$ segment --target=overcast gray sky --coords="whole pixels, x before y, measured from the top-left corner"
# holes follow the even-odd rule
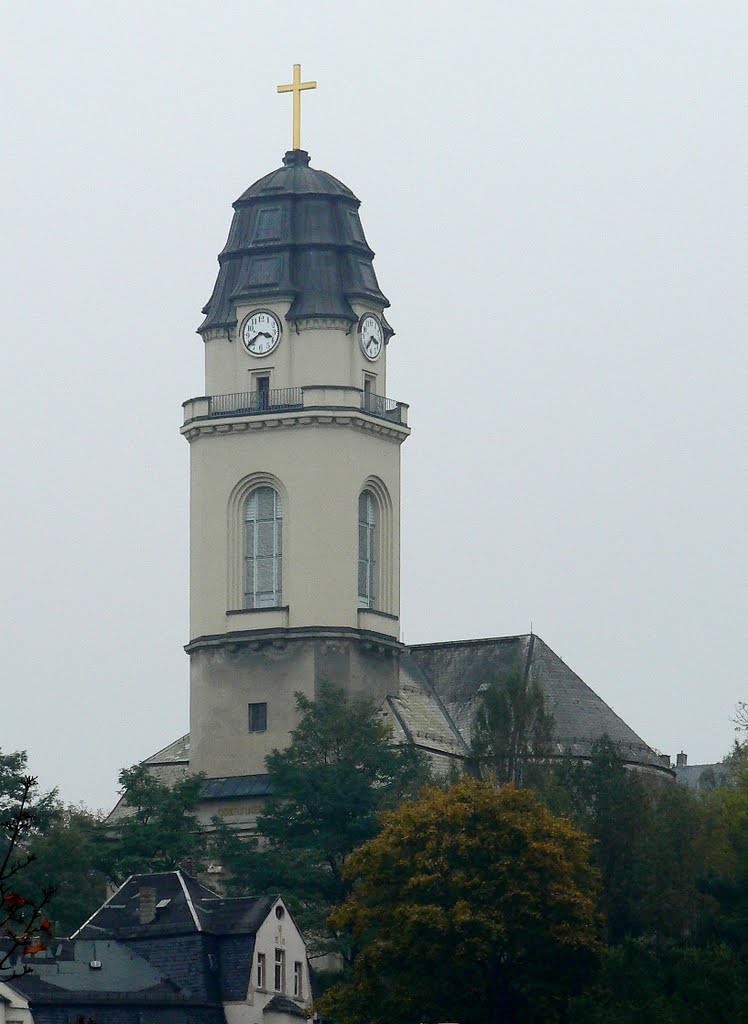
[[[345,181],[362,200],[362,218],[397,335],[389,348],[390,394],[411,404],[412,436],[403,450],[402,624],[409,643],[536,632],[649,743],[697,762],[720,759],[731,743],[733,705],[748,696],[745,664],[746,89],[747,9],[744,2],[488,2],[106,3],[2,3],[2,165],[0,169],[2,344],[2,551],[3,687],[0,748],[28,748],[32,769],[69,799],[107,808],[114,800],[117,772],[187,731],[188,446],[178,434],[182,400],[202,392],[202,343],[194,331],[211,290],[235,199],[251,182],[278,165],[291,140],[290,98],[274,93],[297,61],[320,88],[304,97],[303,143],[315,164]]]

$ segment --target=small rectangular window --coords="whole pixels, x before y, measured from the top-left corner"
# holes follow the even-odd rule
[[[301,962],[294,962],[294,997],[299,999],[303,998],[303,966]]]
[[[263,732],[267,730],[267,703],[252,703],[248,705],[248,726],[249,732]]]
[[[266,989],[266,955],[263,953],[258,953],[257,958],[257,989]]]
[[[281,992],[285,991],[285,950],[275,948],[275,957],[274,986],[276,991]]]

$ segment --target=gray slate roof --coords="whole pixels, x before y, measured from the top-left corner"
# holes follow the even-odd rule
[[[536,635],[513,636],[410,646],[403,667],[414,686],[419,681],[414,666],[421,679],[425,678],[458,730],[465,745],[470,745],[474,717],[479,704],[481,687],[508,674],[517,666],[531,673],[540,683],[555,721],[556,752],[560,755],[567,751],[582,757],[589,756],[593,743],[605,734],[617,744],[625,760],[663,771],[657,751],[639,736],[575,673]],[[411,732],[428,727],[426,718],[411,720]]]
[[[149,767],[149,773],[162,785],[174,786],[184,775],[189,767],[190,736],[186,733],[142,762]],[[108,816],[107,821],[113,822],[129,816],[133,811],[122,796]]]
[[[709,789],[719,786],[729,785],[730,775],[729,767],[721,762],[712,764],[690,765],[674,768],[675,778],[680,783],[694,789]]]
[[[179,935],[191,933],[202,933],[214,935],[254,935],[279,897],[272,896],[223,898],[181,870],[132,876],[117,891],[75,934],[72,938],[123,937]],[[146,925],[140,925],[138,913],[140,891],[144,887],[155,890],[155,902],[168,901],[165,906],[156,909],[156,920]]]
[[[354,322],[358,319],[350,303],[355,299],[363,300],[381,310],[390,304],[379,288],[373,266],[373,252],[367,244],[358,213],[359,199],[344,185],[329,173],[309,167],[309,153],[299,150],[286,152],[282,167],[255,182],[234,204],[234,215],[226,244],[219,256],[219,273],[212,295],[203,309],[205,319],[199,329],[200,334],[214,328],[228,329],[236,325],[236,302],[242,300],[291,299],[287,320],[323,318]]]
[[[307,1015],[301,1007],[287,996],[280,994],[274,996],[263,1008],[263,1014],[280,1013],[287,1014],[294,1017],[305,1019]]]
[[[95,993],[127,994],[146,993],[152,997],[177,995],[179,989],[152,964],[122,943],[112,940],[99,939],[74,942],[66,939],[51,946],[47,951],[26,959],[33,967],[33,973],[13,980],[13,985],[28,997],[35,997],[74,994],[78,997]],[[91,968],[91,962],[101,963],[101,968]]]

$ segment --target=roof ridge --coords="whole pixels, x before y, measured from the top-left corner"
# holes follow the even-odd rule
[[[198,932],[202,932],[202,926],[200,922],[185,880],[181,870],[177,869],[176,873],[187,902],[188,907],[195,925]]]
[[[132,874],[101,904],[73,934],[71,934],[70,939],[75,939],[84,928],[89,925],[95,916],[111,902],[114,898],[130,881],[136,875]],[[103,931],[106,929],[100,929]]]
[[[427,648],[450,647],[471,645],[485,643],[510,642],[528,638],[534,634],[527,633],[514,635],[474,638],[455,640],[439,641],[430,643],[410,644],[406,644],[406,650],[409,651]]]

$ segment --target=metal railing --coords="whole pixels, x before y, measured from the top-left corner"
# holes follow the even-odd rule
[[[278,389],[211,396],[209,400],[209,416],[216,416],[252,414],[259,414],[270,411],[277,412],[302,408],[302,388],[284,388]]]
[[[372,393],[374,392],[364,391],[361,396],[361,410],[371,415],[398,423],[402,423],[402,404],[394,400]]]
[[[260,415],[271,412],[280,412],[298,410],[304,408],[303,388],[297,387],[217,395],[207,397],[209,417],[241,415]],[[360,407],[363,412],[381,419],[400,424],[405,423],[404,404],[364,390],[360,396]],[[307,395],[307,402],[313,396]],[[350,401],[350,393],[346,399]]]

